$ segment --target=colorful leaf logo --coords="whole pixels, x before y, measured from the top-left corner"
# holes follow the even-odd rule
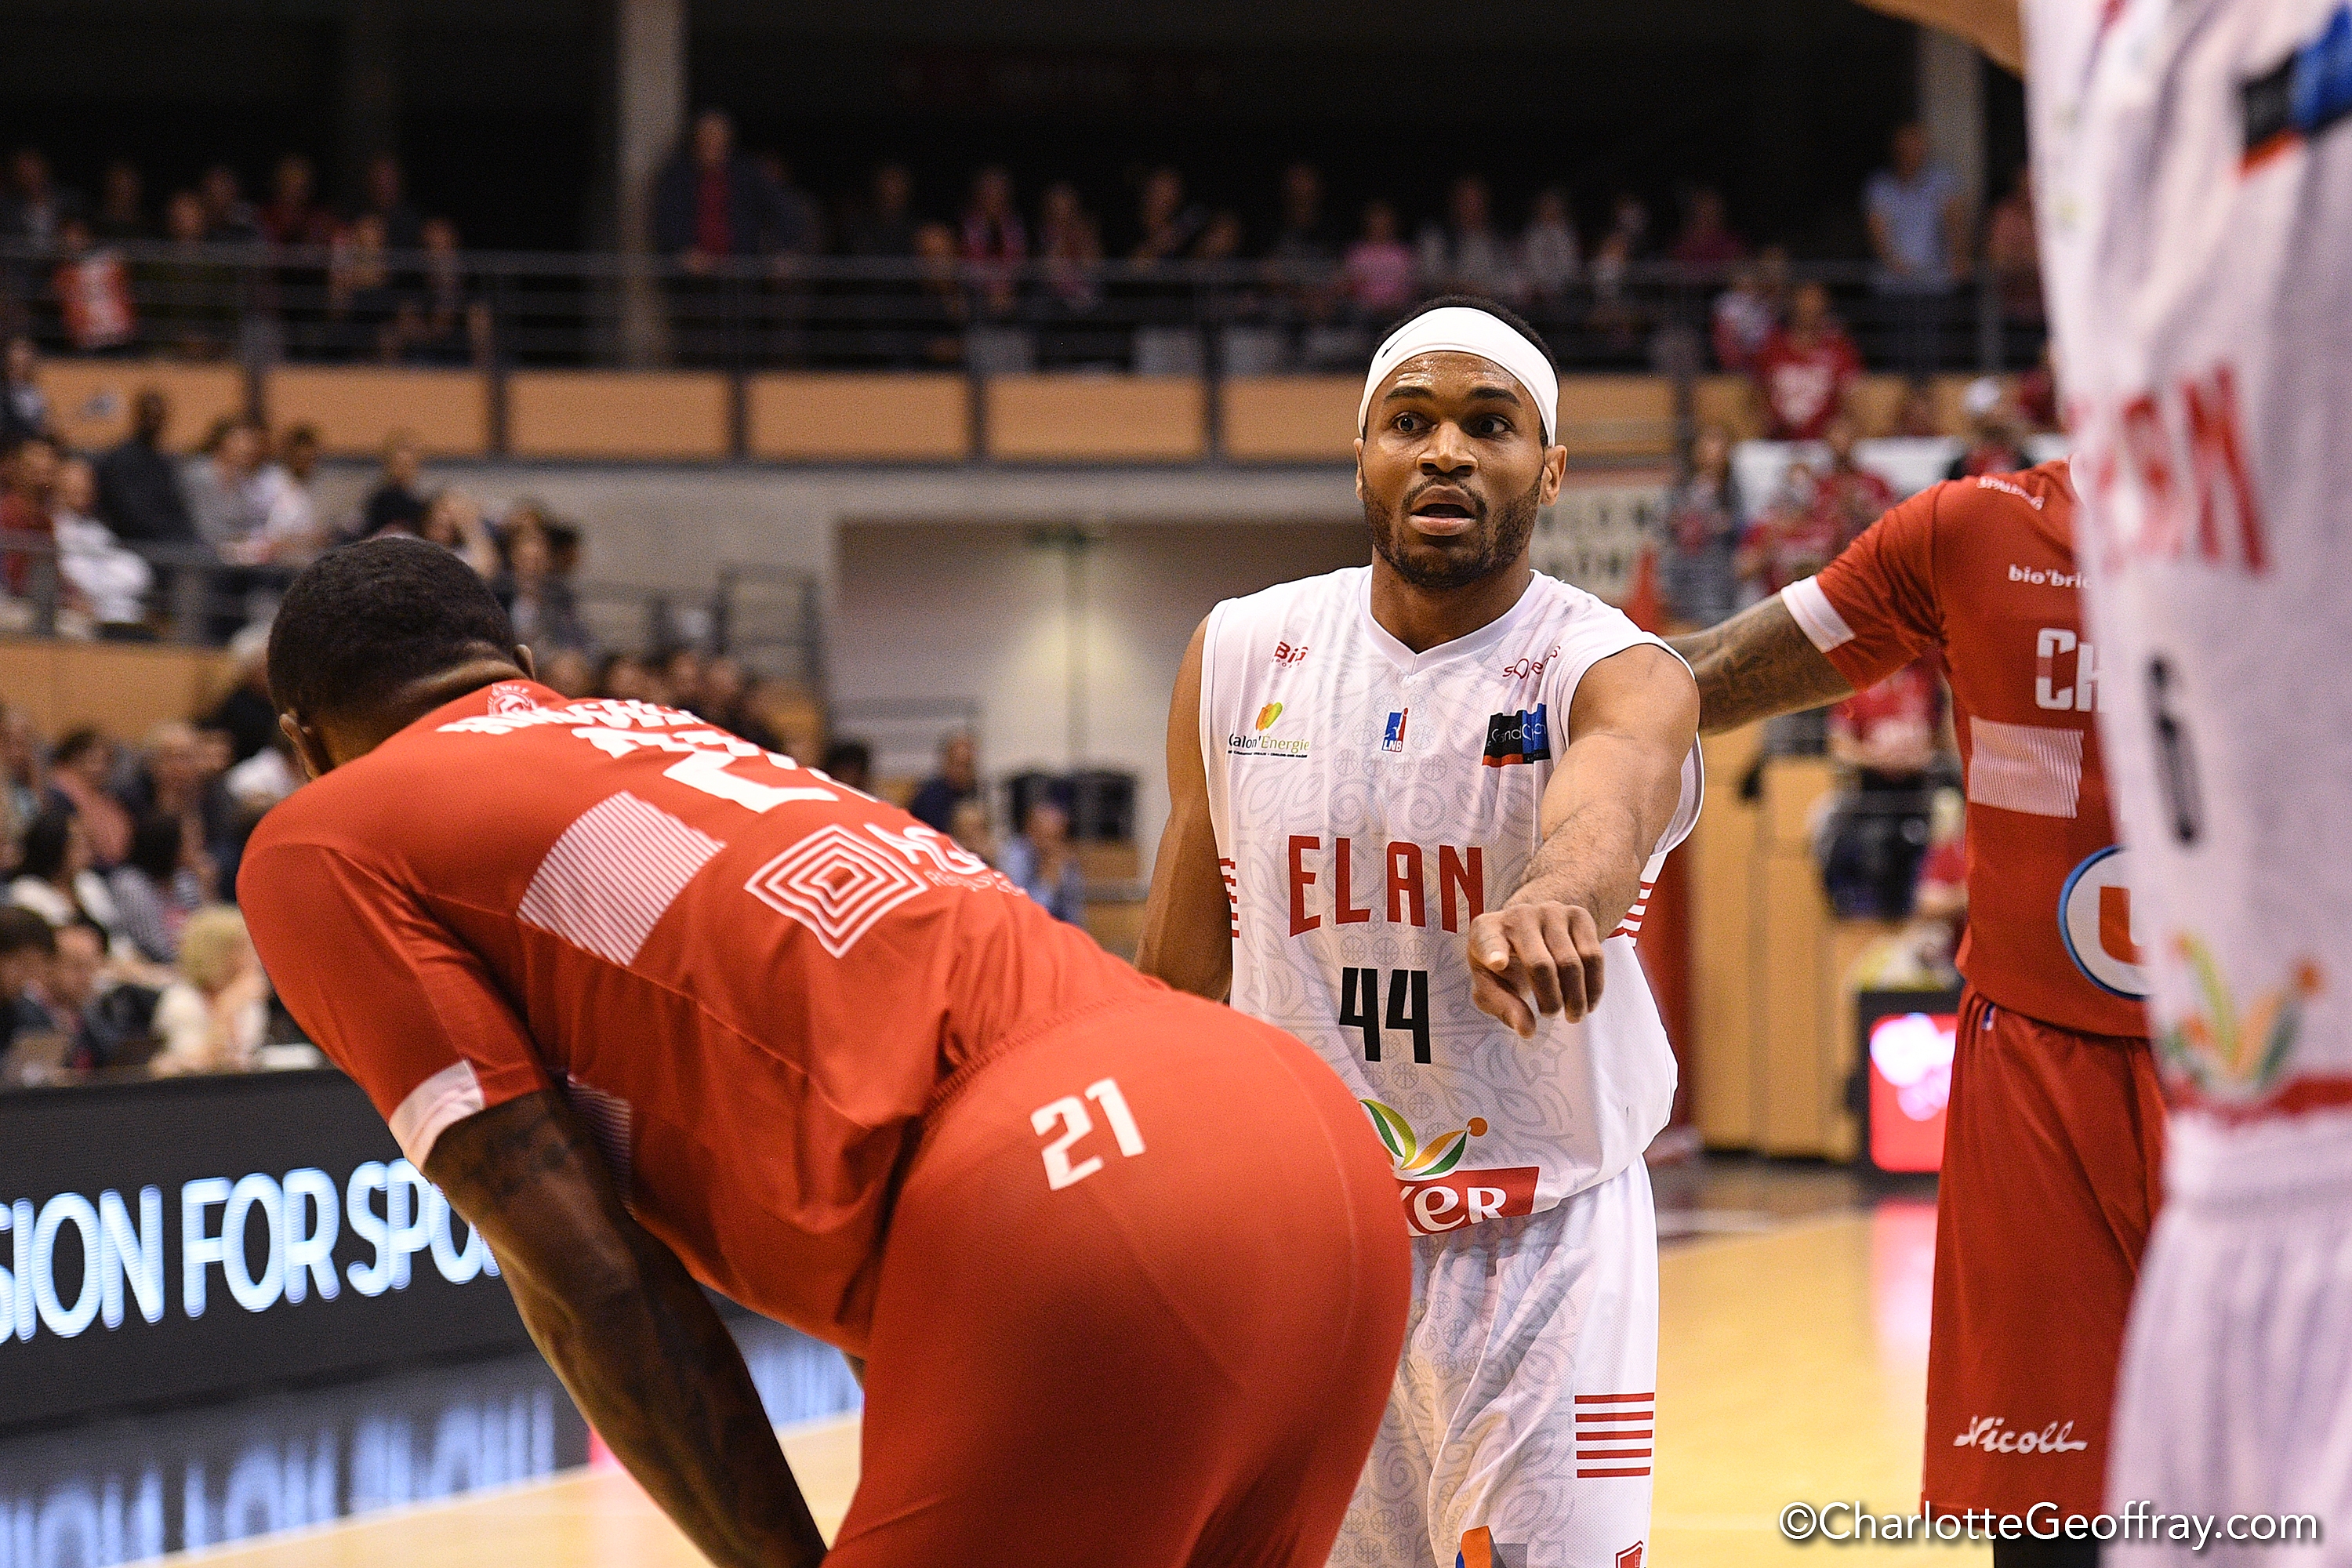
[[[2166,1034],[2168,1050],[2203,1087],[2258,1087],[2268,1083],[2281,1068],[2301,1026],[2303,1004],[2323,990],[2322,972],[2307,959],[2297,964],[2287,986],[2256,998],[2242,1014],[2220,967],[2207,945],[2192,934],[2181,933],[2174,938],[2174,952],[2190,965],[2204,1005]]]
[[[1455,1168],[1464,1157],[1470,1137],[1483,1134],[1487,1127],[1483,1118],[1473,1118],[1468,1127],[1442,1133],[1423,1146],[1402,1113],[1377,1100],[1362,1100],[1362,1104],[1402,1178],[1419,1180],[1443,1175]]]
[[[1262,732],[1271,728],[1284,711],[1284,705],[1278,701],[1268,703],[1261,709],[1255,721],[1255,730]]]

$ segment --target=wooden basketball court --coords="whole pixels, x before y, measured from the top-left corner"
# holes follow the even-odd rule
[[[1663,1257],[1654,1531],[1645,1568],[1746,1568],[1824,1550],[1784,1542],[1774,1522],[1787,1502],[1864,1501],[1874,1512],[1909,1512],[1916,1507],[1933,1232],[1933,1206],[1907,1202],[1788,1225],[1759,1234],[1704,1238],[1670,1247]],[[591,1468],[542,1483],[173,1560],[220,1568],[691,1568],[700,1561],[623,1472]],[[857,1473],[856,1418],[788,1430],[784,1444],[820,1522],[830,1533],[845,1512]],[[1988,1561],[1985,1548],[1943,1549],[1935,1560],[1958,1568]],[[1909,1550],[1858,1546],[1839,1554]]]

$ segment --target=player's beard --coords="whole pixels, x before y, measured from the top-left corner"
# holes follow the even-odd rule
[[[1479,510],[1475,529],[1445,540],[1431,540],[1413,532],[1404,512],[1411,493],[1384,513],[1368,500],[1364,510],[1373,546],[1379,555],[1409,584],[1426,591],[1454,590],[1477,583],[1513,564],[1528,547],[1537,520],[1542,477],[1540,472],[1527,491],[1490,510],[1473,498]]]

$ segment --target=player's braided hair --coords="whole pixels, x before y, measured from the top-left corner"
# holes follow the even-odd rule
[[[306,568],[289,587],[272,626],[268,653],[268,683],[275,704],[313,721],[326,714],[360,712],[408,683],[475,658],[509,657],[516,644],[508,616],[488,586],[456,553],[419,539],[388,535],[336,550]]]
[[[1558,367],[1557,358],[1543,337],[1523,318],[1508,307],[1488,298],[1467,294],[1449,294],[1423,300],[1396,317],[1380,335],[1383,342],[1407,323],[1437,310],[1451,308],[1465,308],[1482,311],[1498,319],[1533,344],[1556,371]]]

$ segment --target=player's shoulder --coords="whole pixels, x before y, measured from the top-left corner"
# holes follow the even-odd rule
[[[2067,461],[2062,458],[2013,472],[1986,474],[1946,481],[1930,489],[1938,522],[1948,526],[1963,526],[1991,518],[2020,519],[2069,511],[2074,499]]]
[[[1209,650],[1213,655],[1219,647],[1234,647],[1267,639],[1295,639],[1326,616],[1349,610],[1363,597],[1370,566],[1359,566],[1276,584],[1250,595],[1226,599],[1215,605],[1208,617]]]

